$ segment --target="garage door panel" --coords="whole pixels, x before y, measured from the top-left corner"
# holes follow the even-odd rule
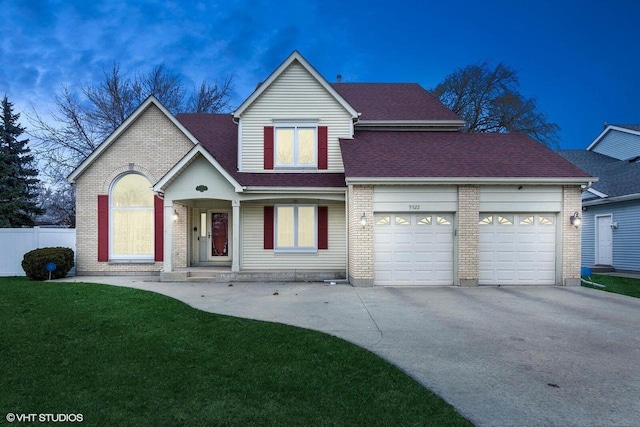
[[[548,214],[482,214],[479,229],[479,284],[555,284],[556,268],[556,241],[555,216]]]
[[[380,285],[453,285],[453,236],[452,215],[420,214],[376,214],[374,236],[375,284]],[[388,217],[388,221],[382,221],[383,217]],[[382,260],[381,253],[386,259]]]

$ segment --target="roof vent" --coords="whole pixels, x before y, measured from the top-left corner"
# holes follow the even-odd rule
[[[340,75],[342,74],[337,74],[337,83],[341,83],[342,76]]]

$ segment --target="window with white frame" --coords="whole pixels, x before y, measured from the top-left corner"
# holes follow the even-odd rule
[[[292,124],[279,124],[275,129],[274,147],[275,157],[275,166],[283,168],[289,167],[302,168],[312,168],[317,167],[317,128],[315,125],[305,124],[298,125]]]
[[[154,194],[152,190],[150,181],[142,175],[137,173],[128,173],[118,178],[112,186],[110,201],[110,237],[111,259],[153,259],[154,255]]]
[[[275,249],[285,251],[297,251],[301,252],[310,251],[317,251],[317,206],[313,205],[275,205]]]

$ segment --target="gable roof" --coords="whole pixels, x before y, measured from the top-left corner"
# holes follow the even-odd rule
[[[294,51],[264,82],[259,85],[256,89],[233,113],[233,118],[240,118],[245,111],[265,92],[292,63],[297,62],[332,96],[336,99],[336,100],[354,119],[358,119],[358,112],[333,88],[311,64],[306,61],[298,51]]]
[[[238,126],[229,114],[177,114],[177,118],[197,139],[202,145],[230,175],[236,181],[243,186],[248,187],[301,187],[324,188],[342,188],[346,186],[343,173],[251,173],[237,172],[237,158]]]
[[[115,141],[149,108],[153,106],[157,107],[172,123],[182,131],[189,140],[195,144],[199,143],[196,139],[154,96],[149,96],[143,103],[138,106],[128,118],[87,157],[67,178],[68,183],[74,184],[77,178]]]
[[[379,181],[397,178],[409,181],[468,182],[499,182],[584,183],[592,180],[589,174],[575,166],[546,147],[523,134],[400,131],[357,131],[354,139],[340,139],[347,182],[362,181]]]
[[[596,138],[587,148],[587,150],[593,150],[608,133],[612,131],[618,131],[634,135],[640,136],[640,125],[607,125],[604,129]]]
[[[601,198],[612,198],[636,194],[640,194],[640,163],[636,162],[630,162],[626,160],[619,160],[596,152],[584,150],[559,150],[558,154],[582,169],[599,178],[598,182],[594,183],[591,188],[597,191],[593,194]]]
[[[417,121],[440,122],[453,122],[459,126],[464,125],[464,121],[452,111],[446,107],[433,95],[416,83],[335,83],[331,85],[361,114],[359,122],[374,121]]]

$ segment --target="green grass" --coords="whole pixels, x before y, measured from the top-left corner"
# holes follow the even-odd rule
[[[614,276],[593,274],[590,279],[588,278],[585,279],[600,284],[605,285],[605,288],[594,287],[583,283],[583,286],[597,289],[609,292],[620,294],[637,298],[640,298],[640,279],[629,278]]]
[[[327,426],[472,425],[448,404],[395,367],[370,352],[337,338],[317,332],[283,325],[228,317],[199,311],[173,299],[141,290],[82,283],[31,282],[23,278],[0,278],[0,425],[8,413],[83,413],[83,425],[212,425],[265,426],[320,425]]]

